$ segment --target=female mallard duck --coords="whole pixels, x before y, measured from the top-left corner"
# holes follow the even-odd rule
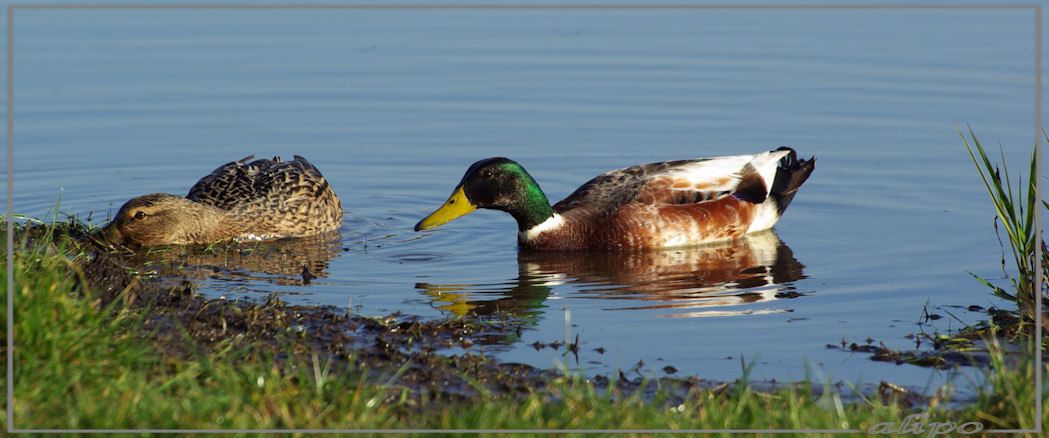
[[[291,161],[261,159],[248,163],[252,156],[223,165],[196,183],[185,197],[157,193],[134,198],[123,205],[112,222],[102,230],[102,237],[109,243],[149,245],[172,244],[209,244],[223,240],[261,240],[312,235],[337,229],[342,223],[343,212],[338,198],[318,169],[303,157],[297,156]]]
[[[551,207],[547,198],[536,182],[517,162],[504,158],[491,158],[478,161],[471,166],[446,203],[415,226],[416,231],[436,227],[479,208],[507,211],[515,218],[519,226],[518,241],[523,249],[566,250],[592,248],[646,248],[688,245],[734,239],[750,233],[769,229],[774,225],[814,168],[815,158],[800,160],[793,149],[782,147],[776,150],[758,154],[653,163],[611,171],[592,179],[566,198]]]

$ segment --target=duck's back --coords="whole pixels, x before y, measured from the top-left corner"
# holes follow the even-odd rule
[[[580,208],[613,213],[623,205],[631,203],[650,204],[688,204],[704,201],[730,191],[738,183],[739,177],[734,175],[754,156],[734,156],[712,159],[679,160],[639,165],[607,172],[592,179],[563,200],[555,204],[555,210],[566,210]]]
[[[285,161],[277,157],[273,159],[261,159],[249,162],[254,156],[225,164],[200,180],[190,189],[187,198],[193,201],[217,207],[238,216],[255,219],[259,222],[280,231],[274,233],[286,236],[308,235],[335,229],[341,224],[343,214],[340,201],[320,171],[304,158],[296,155],[292,161]]]
[[[798,188],[812,171],[814,160],[798,160],[793,150],[784,148],[760,154],[693,160],[682,160],[648,164],[610,171],[591,180],[553,207],[564,218],[565,228],[544,238],[539,236],[524,245],[536,248],[551,246],[559,239],[570,247],[660,247],[685,245],[737,238],[745,234],[770,228],[777,221]]]

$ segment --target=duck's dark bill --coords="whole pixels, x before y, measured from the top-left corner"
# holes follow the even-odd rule
[[[477,207],[470,203],[466,197],[462,187],[459,187],[440,208],[423,219],[413,227],[417,231],[433,228],[439,226],[459,217],[474,211]]]

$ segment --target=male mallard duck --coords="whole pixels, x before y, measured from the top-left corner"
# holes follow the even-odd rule
[[[546,196],[532,177],[517,162],[501,157],[481,160],[471,165],[446,203],[415,226],[416,231],[436,227],[479,208],[507,211],[516,219],[519,227],[518,242],[525,249],[564,250],[591,248],[642,248],[680,246],[734,239],[750,233],[769,229],[774,225],[814,168],[815,158],[799,161],[794,150],[782,147],[776,150],[758,154],[653,163],[611,171],[592,179],[566,198],[551,207]]]
[[[209,244],[226,239],[243,240],[261,240],[312,235],[337,229],[342,223],[343,212],[338,198],[318,169],[303,157],[297,156],[291,161],[261,159],[248,163],[252,156],[223,165],[196,183],[186,197],[157,193],[134,198],[123,205],[112,222],[102,230],[102,238],[111,243],[148,245],[171,244]]]

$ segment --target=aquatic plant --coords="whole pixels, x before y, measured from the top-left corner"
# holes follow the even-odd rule
[[[1043,326],[1048,322],[1043,309],[1038,309],[1035,293],[1042,293],[1043,302],[1049,297],[1044,274],[1040,285],[1036,283],[1036,274],[1039,269],[1045,274],[1049,268],[1049,259],[1046,255],[1045,242],[1038,236],[1036,219],[1038,206],[1036,148],[1031,159],[1030,171],[1026,179],[1018,177],[1018,190],[1014,193],[1003,155],[1001,169],[990,161],[986,152],[970,128],[971,145],[959,128],[959,133],[984,183],[996,209],[995,228],[1001,244],[1001,232],[1004,228],[1017,272],[1014,278],[1006,267],[1006,259],[1003,246],[1002,268],[1015,293],[1011,293],[970,272],[972,276],[993,290],[993,295],[1016,304],[1021,327],[1034,323],[1036,317],[1041,318]],[[1042,207],[1049,208],[1043,200]]]

